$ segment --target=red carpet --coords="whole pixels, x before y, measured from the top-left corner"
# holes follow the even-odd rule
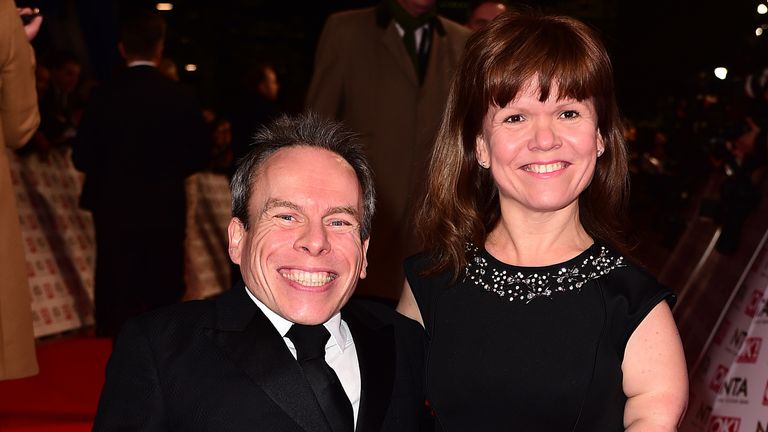
[[[104,369],[111,350],[111,340],[90,336],[62,337],[62,338],[40,342],[37,349],[40,374],[34,377],[0,382],[0,431],[7,432],[80,432],[90,431],[104,377]]]

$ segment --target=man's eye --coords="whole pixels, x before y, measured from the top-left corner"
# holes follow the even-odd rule
[[[515,114],[507,117],[504,120],[505,123],[515,123],[520,122],[524,120],[523,116],[519,114]]]
[[[580,117],[579,111],[569,110],[568,111],[564,111],[561,115],[562,118],[569,119],[574,119]]]
[[[297,219],[293,216],[288,214],[277,214],[279,215],[275,215],[274,217],[283,221],[289,221],[287,222],[294,221]]]
[[[331,221],[330,221],[329,225],[336,227],[339,227],[352,226],[352,223],[348,222],[349,221],[336,219]]]

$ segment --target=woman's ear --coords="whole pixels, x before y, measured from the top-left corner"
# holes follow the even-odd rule
[[[598,128],[597,134],[597,138],[596,142],[597,146],[597,157],[600,157],[605,151],[605,144],[602,135]]]
[[[490,152],[487,144],[485,139],[481,133],[476,139],[475,152],[476,157],[479,165],[483,168],[490,168]]]

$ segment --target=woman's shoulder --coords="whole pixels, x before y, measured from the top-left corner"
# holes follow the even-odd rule
[[[412,271],[414,272],[421,273],[429,269],[434,263],[433,255],[427,251],[422,251],[408,257],[404,261],[404,265],[406,272]]]
[[[628,339],[643,319],[660,303],[665,301],[670,308],[674,305],[676,298],[673,292],[667,287],[659,282],[656,277],[639,264],[630,258],[623,257],[621,265],[598,280],[611,324],[612,338],[622,353]]]
[[[611,249],[610,247],[601,246],[609,250],[612,255],[620,257],[620,264],[612,271],[605,275],[602,285],[606,290],[607,294],[622,298],[631,305],[636,305],[641,304],[654,298],[662,299],[667,297],[671,307],[674,302],[674,295],[669,289],[658,281],[656,277],[635,260]]]

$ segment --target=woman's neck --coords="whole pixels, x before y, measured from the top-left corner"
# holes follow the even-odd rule
[[[487,237],[485,247],[494,257],[509,264],[523,266],[541,266],[559,263],[574,257],[589,247],[594,242],[579,222],[578,201],[565,208],[552,212],[532,212],[526,209],[502,207],[500,221]]]

